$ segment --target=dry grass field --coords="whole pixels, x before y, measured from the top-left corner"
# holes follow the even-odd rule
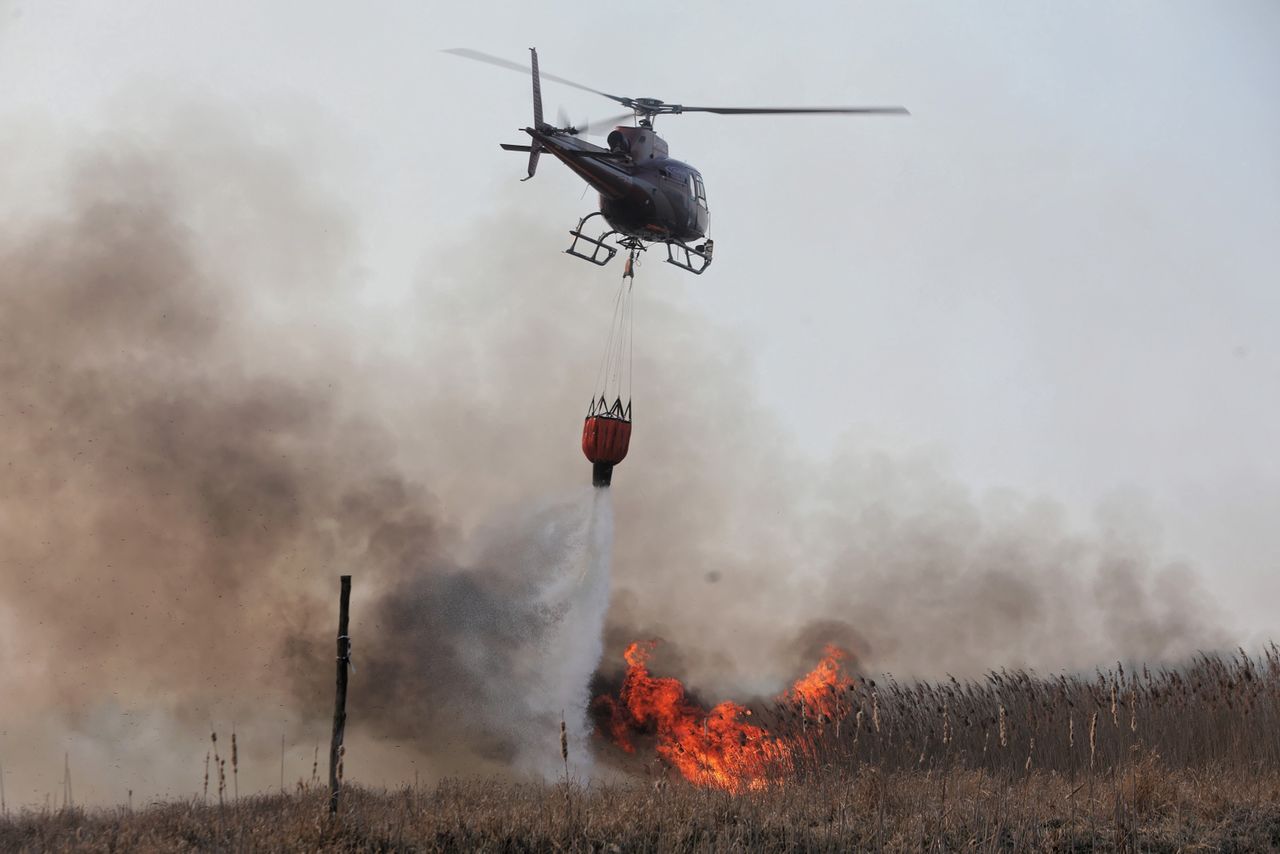
[[[349,785],[338,818],[329,820],[322,790],[248,797],[219,806],[196,801],[156,805],[142,810],[48,811],[13,814],[0,823],[0,850],[455,851],[879,851],[1254,851],[1280,848],[1280,653],[1273,647],[1261,656],[1203,657],[1178,670],[1111,670],[1084,677],[1041,678],[1027,672],[995,673],[983,681],[906,684],[858,679],[829,690],[828,701],[781,700],[752,710],[753,727],[786,750],[757,751],[741,736],[731,745],[703,742],[707,762],[751,761],[743,785],[693,783],[656,759],[641,732],[629,756],[600,738],[598,753],[607,761],[632,762],[639,771],[627,784],[451,781],[427,788],[380,792]],[[548,733],[549,746],[555,750],[559,733]]]
[[[160,805],[143,810],[66,811],[24,814],[0,824],[0,851],[599,851],[1156,851],[1259,851],[1280,848],[1280,776],[1246,771],[1171,772],[1148,760],[1120,773],[1106,775],[1079,792],[1061,775],[1037,771],[1009,780],[980,771],[882,773],[874,769],[739,795],[682,784],[572,787],[478,781],[445,783],[431,790],[386,792],[349,787],[338,820],[328,821],[325,793],[249,797],[221,808],[191,802]]]

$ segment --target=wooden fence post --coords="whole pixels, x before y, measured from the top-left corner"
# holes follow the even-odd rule
[[[340,579],[341,588],[337,645],[336,693],[330,754],[329,780],[330,784],[330,800],[329,811],[332,816],[337,813],[340,791],[339,765],[342,761],[342,754],[346,717],[345,709],[351,644],[348,632],[351,575],[343,575]]]

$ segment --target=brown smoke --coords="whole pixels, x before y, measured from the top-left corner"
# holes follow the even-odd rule
[[[541,724],[524,701],[539,675],[513,671],[514,649],[543,642],[558,627],[533,585],[559,554],[547,539],[573,537],[573,498],[542,493],[489,508],[492,529],[464,562],[448,516],[480,518],[461,498],[446,511],[427,487],[431,466],[412,474],[397,458],[438,454],[455,479],[464,474],[453,458],[473,431],[452,391],[433,391],[423,377],[449,369],[434,365],[393,390],[417,389],[398,433],[380,421],[371,384],[395,381],[352,358],[366,330],[354,311],[335,329],[325,305],[343,299],[345,230],[330,204],[308,195],[282,156],[237,144],[195,156],[126,142],[72,163],[65,209],[6,230],[0,241],[0,427],[7,478],[0,499],[0,547],[4,556],[4,693],[24,700],[11,714],[0,755],[10,775],[48,780],[33,768],[66,747],[124,757],[134,776],[104,781],[99,767],[81,793],[193,788],[210,725],[225,731],[238,722],[243,752],[257,761],[253,784],[263,785],[281,734],[290,741],[291,777],[309,777],[311,746],[323,737],[332,700],[334,584],[343,571],[355,574],[356,673],[353,678],[353,736],[373,741],[351,772],[400,774],[425,757],[427,774],[509,768],[522,750],[522,727]],[[494,454],[465,478],[502,484],[519,463]],[[178,749],[188,764],[155,773],[145,755]],[[444,324],[436,330],[464,348],[468,337]],[[537,566],[524,558],[535,546],[550,556]],[[131,746],[103,744],[103,732]],[[379,750],[401,755],[370,763]],[[39,802],[38,784],[24,795]]]
[[[0,691],[6,697],[0,751],[10,791],[35,802],[48,789],[67,735],[105,799],[129,787],[184,795],[197,787],[209,723],[246,734],[253,785],[272,785],[280,733],[289,739],[287,782],[310,773],[311,744],[324,738],[333,665],[333,605],[338,573],[355,574],[351,773],[374,782],[507,767],[520,749],[516,719],[540,675],[514,666],[509,651],[538,643],[554,617],[539,611],[518,555],[557,524],[559,500],[590,477],[575,444],[618,270],[600,272],[557,255],[562,230],[506,214],[427,268],[414,299],[387,312],[356,308],[353,228],[335,203],[315,195],[289,158],[204,129],[151,144],[121,139],[69,161],[65,204],[0,225],[0,584]],[[615,593],[606,630],[606,670],[630,639],[664,637],[655,665],[719,694],[774,690],[809,664],[813,648],[830,639],[854,645],[866,666],[912,675],[965,674],[996,666],[1082,667],[1118,657],[1172,658],[1224,639],[1186,569],[1165,563],[1143,532],[1106,510],[1097,534],[1078,533],[1051,502],[973,495],[928,464],[853,447],[818,465],[754,400],[743,343],[679,307],[678,289],[689,284],[650,259],[638,275],[636,432],[631,455],[616,473]]]
[[[54,712],[72,733],[100,728],[103,719],[160,711],[195,734],[218,722],[288,719],[294,729],[319,712],[313,662],[334,575],[362,563],[371,563],[370,582],[393,583],[409,549],[417,560],[430,561],[443,540],[425,490],[397,475],[385,462],[389,440],[369,422],[345,416],[342,403],[350,373],[335,374],[288,357],[291,346],[273,344],[258,295],[221,277],[221,265],[192,224],[209,215],[176,163],[143,148],[124,146],[76,163],[64,213],[6,230],[0,252],[0,424],[6,476],[0,506],[9,659],[27,671],[4,687],[35,719]],[[254,200],[251,175],[224,175],[234,182],[219,214],[236,220]],[[295,217],[284,230],[328,225],[325,215],[310,217],[302,196],[280,212]],[[258,165],[287,170],[278,157],[263,155]],[[320,298],[331,283],[313,282]]]

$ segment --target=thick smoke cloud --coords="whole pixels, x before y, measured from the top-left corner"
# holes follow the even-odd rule
[[[558,702],[586,700],[582,673],[600,652],[588,618],[565,619],[566,609],[603,614],[610,581],[573,562],[604,549],[608,514],[595,505],[576,443],[614,287],[610,276],[558,256],[560,229],[504,214],[424,268],[414,297],[383,312],[360,301],[356,225],[285,156],[205,125],[151,140],[115,139],[64,161],[62,201],[10,214],[0,227],[0,574],[7,592],[0,604],[0,750],[11,799],[37,802],[54,787],[61,751],[71,749],[91,797],[119,798],[123,791],[188,793],[198,786],[209,725],[240,731],[246,787],[275,785],[280,735],[286,736],[287,782],[310,775],[312,745],[325,737],[333,664],[333,603],[338,573],[356,574],[350,774],[375,783],[444,773],[541,772],[558,753]],[[1226,639],[1187,569],[1166,562],[1128,505],[1101,510],[1096,532],[1081,533],[1048,501],[971,494],[926,459],[892,459],[852,445],[829,460],[809,460],[753,397],[745,344],[679,307],[681,280],[650,258],[638,275],[636,432],[631,455],[615,474],[614,590],[603,635],[607,672],[628,640],[662,637],[654,668],[684,676],[709,695],[770,693],[811,663],[814,650],[829,639],[850,645],[865,668],[925,676],[1015,665],[1072,669],[1119,657],[1169,659]],[[575,760],[585,764],[589,737],[574,731]]]
[[[383,427],[359,387],[372,379],[346,360],[357,339],[324,350],[325,302],[342,288],[340,260],[323,276],[289,259],[309,231],[322,258],[344,242],[331,208],[301,189],[281,155],[236,149],[185,156],[123,143],[71,164],[65,209],[6,230],[0,250],[0,428],[6,477],[0,507],[6,599],[0,613],[4,662],[6,707],[0,756],[11,784],[47,779],[64,729],[76,751],[133,752],[130,779],[82,781],[81,794],[196,786],[209,727],[238,725],[242,754],[261,767],[281,734],[307,759],[332,707],[333,591],[340,572],[356,575],[357,669],[352,704],[355,738],[404,740],[432,773],[481,769],[541,772],[559,752],[555,736],[538,752],[527,728],[556,732],[562,709],[570,724],[577,764],[584,763],[586,683],[599,658],[600,623],[606,604],[610,507],[587,487],[541,493],[516,508],[499,509],[476,554],[468,555],[430,489],[394,465],[396,454],[416,450]],[[228,244],[263,225],[269,212],[284,217],[233,258],[218,255]],[[148,771],[146,755],[178,749],[188,758],[186,768]],[[430,417],[448,406],[417,410],[419,429],[466,431]],[[290,278],[263,286],[266,273],[310,272],[305,291]],[[95,737],[106,732],[122,742],[113,748]],[[38,784],[17,797],[41,798]],[[309,778],[308,761],[290,770]]]
[[[689,282],[649,258],[639,276],[636,425],[631,456],[618,470],[615,588],[605,639],[609,666],[620,667],[620,652],[630,640],[661,637],[654,668],[690,679],[711,698],[775,691],[811,665],[824,641],[838,640],[857,652],[863,668],[913,677],[976,674],[1002,665],[1075,670],[1118,658],[1168,661],[1229,641],[1215,608],[1189,568],[1161,554],[1158,525],[1137,496],[1110,498],[1086,529],[1050,499],[1006,493],[974,494],[926,453],[894,457],[849,441],[825,461],[808,457],[757,402],[750,386],[750,355],[743,342],[717,328],[714,319],[688,316],[675,301]],[[512,459],[506,489],[534,489],[582,466],[568,441],[583,405],[578,384],[539,380],[591,355],[576,322],[589,308],[603,318],[610,288],[562,264],[547,274],[549,236],[532,251],[523,241],[507,252],[445,267],[445,274],[468,288],[470,302],[449,302],[449,312],[490,346],[474,353],[468,370],[493,377],[511,372],[517,350],[503,342],[532,330],[554,329],[563,354],[538,350],[512,386],[537,389],[542,399],[520,398],[514,410],[539,418],[529,442],[545,442],[547,457],[535,468]],[[451,389],[466,419],[493,431],[476,439],[483,448],[499,447],[510,424],[469,399],[460,383]],[[514,301],[508,269],[524,270],[521,311],[495,321],[488,308]],[[475,484],[476,506],[485,506],[501,495]],[[596,306],[579,305],[592,288],[600,296]],[[419,351],[424,362],[438,362],[429,344]],[[429,295],[423,298],[424,315],[439,303]]]

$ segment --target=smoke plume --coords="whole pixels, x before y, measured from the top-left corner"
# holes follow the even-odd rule
[[[67,749],[89,799],[196,791],[210,726],[241,734],[246,789],[277,785],[281,736],[285,739],[285,786],[307,777],[331,709],[336,576],[355,575],[348,774],[375,784],[450,773],[552,773],[559,759],[558,718],[566,714],[575,768],[587,773],[591,741],[581,714],[602,649],[608,671],[631,639],[662,637],[654,667],[722,695],[775,691],[813,662],[814,650],[830,640],[850,646],[864,667],[920,677],[1006,666],[1075,668],[1118,657],[1168,660],[1225,640],[1189,569],[1167,561],[1128,506],[1100,510],[1098,531],[1079,532],[1049,500],[974,495],[928,463],[849,446],[829,460],[810,460],[754,397],[743,343],[680,306],[680,281],[651,260],[638,274],[635,441],[609,496],[594,492],[576,443],[614,287],[611,276],[557,255],[562,230],[508,213],[426,266],[410,298],[385,308],[361,300],[357,222],[336,202],[311,188],[296,159],[208,125],[158,136],[113,138],[59,160],[60,194],[0,218],[0,579],[7,592],[0,604],[0,756],[11,801],[38,802],[55,787]]]

